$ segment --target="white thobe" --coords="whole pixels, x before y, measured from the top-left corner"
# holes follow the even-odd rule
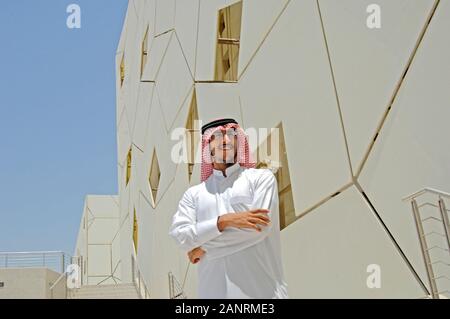
[[[213,170],[213,174],[205,181],[188,189],[183,195],[172,221],[169,234],[186,253],[197,247],[201,247],[206,252],[198,263],[198,298],[288,298],[287,285],[284,279],[280,248],[279,210],[277,182],[271,170],[263,169],[245,168],[236,163],[225,170],[226,178],[220,170]],[[272,220],[268,226],[261,225],[261,233],[254,229],[229,227],[220,232],[217,227],[218,216],[228,213],[247,211],[258,208],[269,209],[268,217]]]

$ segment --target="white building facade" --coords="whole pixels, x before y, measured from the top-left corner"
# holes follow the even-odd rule
[[[401,201],[404,197],[426,187],[450,192],[450,63],[446,62],[450,54],[450,1],[434,0],[377,0],[380,12],[368,10],[372,0],[130,0],[116,55],[118,173],[117,218],[110,226],[98,227],[98,232],[109,232],[105,238],[113,249],[87,257],[110,262],[103,279],[131,282],[137,268],[152,298],[186,297],[196,298],[197,270],[167,234],[180,198],[187,188],[200,182],[200,164],[194,159],[198,148],[194,142],[186,150],[187,161],[177,162],[174,158],[180,128],[194,133],[193,141],[198,143],[197,122],[223,117],[234,117],[244,129],[277,129],[278,156],[275,160],[272,153],[257,157],[259,166],[277,164],[283,264],[290,298],[423,298],[433,291],[434,284],[441,293],[450,288],[450,262],[444,228],[423,222],[424,232],[438,234],[428,242],[428,256],[434,264],[434,279],[431,283],[410,201]],[[426,204],[435,200],[426,194],[416,200],[423,212],[439,219],[439,208]],[[268,144],[267,136],[259,136],[251,146],[255,154]],[[380,18],[380,28],[371,28],[370,20]],[[93,278],[84,284],[99,284]]]

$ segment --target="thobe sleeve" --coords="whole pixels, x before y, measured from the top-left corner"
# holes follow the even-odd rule
[[[180,248],[187,252],[222,234],[219,230],[217,224],[217,216],[210,219],[199,222],[197,222],[195,206],[191,193],[188,189],[183,195],[179,203],[178,208],[172,219],[172,224],[169,231],[169,235],[174,239]]]
[[[268,216],[272,222],[267,226],[260,225],[261,232],[251,229],[230,227],[225,229],[222,236],[211,240],[202,245],[209,259],[212,259],[229,255],[251,246],[261,241],[268,236],[271,231],[279,231],[272,225],[279,225],[279,216],[277,180],[271,170],[265,169],[263,173],[257,179],[254,186],[254,192],[253,209],[261,208],[269,210]]]

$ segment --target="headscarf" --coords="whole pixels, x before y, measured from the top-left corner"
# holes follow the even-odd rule
[[[211,136],[218,130],[226,130],[234,127],[237,132],[237,161],[241,167],[250,168],[256,167],[256,163],[253,161],[250,153],[248,139],[243,130],[235,120],[231,119],[218,119],[206,124],[202,128],[202,152],[201,175],[201,182],[206,181],[213,172],[213,163],[209,145]]]

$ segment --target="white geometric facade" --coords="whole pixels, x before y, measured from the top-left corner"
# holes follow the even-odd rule
[[[196,298],[197,270],[169,237],[168,230],[179,200],[186,189],[200,181],[199,163],[192,166],[192,176],[187,163],[175,164],[170,156],[175,142],[170,138],[174,129],[186,126],[194,98],[199,119],[205,121],[220,117],[233,117],[245,128],[272,128],[282,125],[295,215],[294,221],[281,231],[283,261],[290,298],[424,298],[430,290],[410,205],[401,198],[425,187],[450,191],[450,63],[446,62],[450,54],[450,1],[434,0],[376,0],[381,9],[381,29],[371,29],[366,26],[368,0],[130,0],[116,56],[117,90],[117,124],[121,281],[132,281],[131,256],[135,256],[143,278],[152,298],[169,298],[168,273],[173,274],[188,298]],[[228,23],[240,26],[239,37],[220,48],[221,10],[240,2],[239,24],[231,18]],[[226,47],[231,53],[222,67],[236,73],[233,80],[217,79],[218,57]],[[374,264],[380,267],[381,288],[368,288],[369,266]]]
[[[71,262],[76,262],[80,267],[80,281],[82,285],[108,285],[121,283],[121,252],[119,232],[119,200],[117,195],[87,195],[85,199],[84,210],[82,217],[75,250],[74,255],[79,257]]]

